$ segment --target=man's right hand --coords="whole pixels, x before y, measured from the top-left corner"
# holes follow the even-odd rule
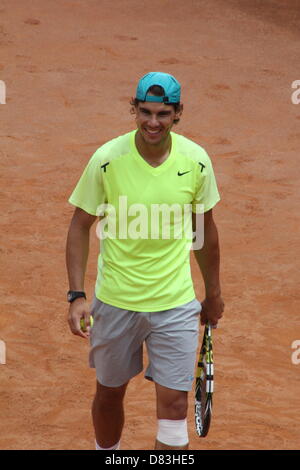
[[[75,335],[77,335],[87,339],[90,335],[90,308],[89,304],[85,298],[81,297],[82,298],[78,298],[71,303],[69,309],[68,321],[71,332]],[[83,319],[87,328],[87,332],[83,332],[80,325],[80,320]]]

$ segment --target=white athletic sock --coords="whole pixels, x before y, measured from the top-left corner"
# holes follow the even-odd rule
[[[97,441],[95,441],[96,446],[96,450],[119,450],[120,448],[120,441],[116,443],[116,444],[111,447],[107,448],[102,448],[102,447],[98,445]]]

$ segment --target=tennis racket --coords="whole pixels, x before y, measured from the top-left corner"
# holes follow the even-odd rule
[[[205,437],[208,433],[210,425],[212,412],[213,384],[213,358],[212,335],[212,326],[206,323],[205,327],[202,344],[200,351],[196,375],[195,388],[195,423],[197,434],[201,437]]]

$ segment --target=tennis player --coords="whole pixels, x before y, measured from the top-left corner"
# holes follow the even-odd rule
[[[90,159],[69,200],[75,209],[68,232],[66,255],[69,284],[68,299],[70,303],[68,321],[72,334],[90,339],[90,366],[96,369],[97,384],[92,413],[97,450],[119,449],[124,420],[123,400],[129,381],[143,370],[143,344],[147,349],[149,363],[144,376],[154,382],[156,391],[157,419],[157,432],[155,449],[188,449],[189,440],[187,422],[188,393],[192,387],[198,340],[199,316],[202,324],[208,322],[216,326],[224,310],[219,277],[220,260],[218,234],[212,212],[213,208],[220,199],[210,158],[201,146],[171,130],[183,114],[183,106],[180,101],[181,85],[172,75],[153,71],[140,79],[135,96],[131,103],[137,128],[102,145]],[[186,231],[178,237],[178,220],[184,215],[193,222],[194,238],[197,238],[197,214],[204,218],[204,244],[193,251],[201,271],[205,287],[205,298],[201,304],[196,298],[190,269],[191,238]],[[89,249],[89,235],[91,227],[96,220],[100,244],[95,295],[91,307],[86,298],[84,281]],[[162,219],[168,208],[170,217],[167,225]],[[80,325],[81,318],[85,320],[87,331],[83,331]],[[95,321],[90,330],[90,313]]]

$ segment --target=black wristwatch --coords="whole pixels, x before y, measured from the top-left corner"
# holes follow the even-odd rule
[[[86,295],[85,292],[81,291],[68,291],[67,296],[67,301],[71,303],[78,298],[82,297],[86,299]]]

